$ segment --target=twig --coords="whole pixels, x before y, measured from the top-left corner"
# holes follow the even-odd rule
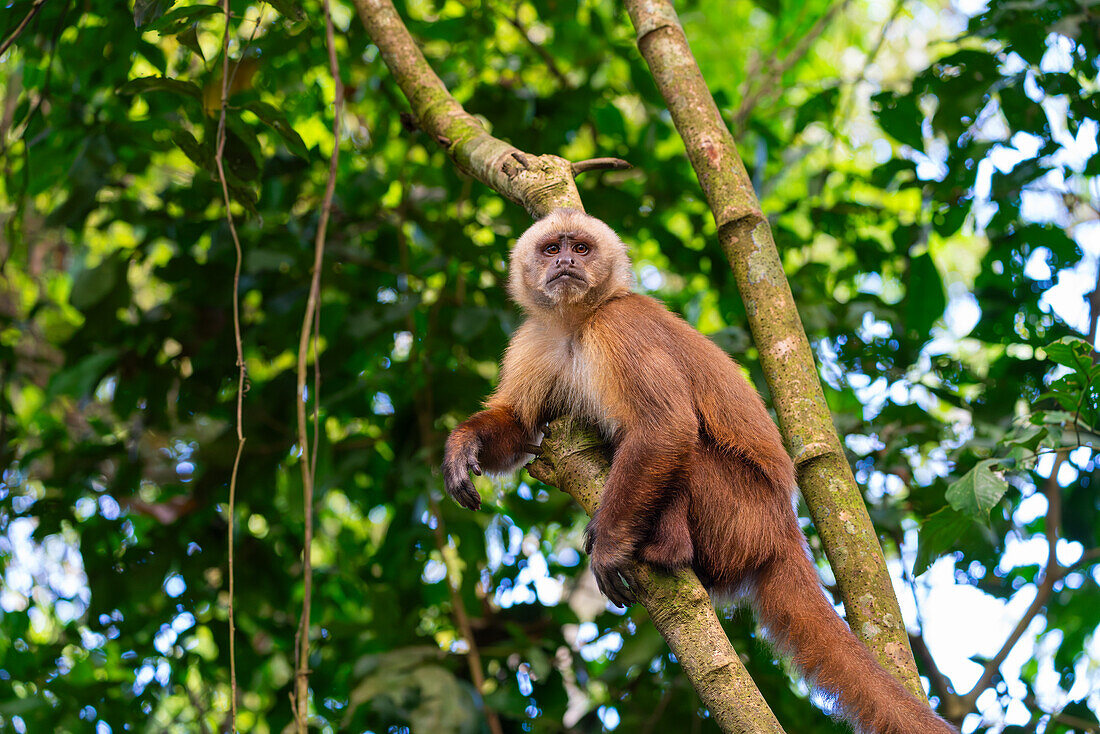
[[[1092,734],[1100,731],[1100,725],[1099,723],[1060,712],[1052,712],[1044,711],[1033,694],[1029,694],[1024,697],[1024,705],[1028,708],[1036,712],[1041,716],[1049,716],[1052,721],[1056,721],[1078,730]]]
[[[317,448],[319,439],[319,358],[317,335],[314,331],[314,393],[311,397],[314,403],[314,443],[311,451],[308,435],[305,405],[306,397],[307,359],[311,335],[316,320],[319,327],[318,304],[326,234],[334,196],[339,155],[341,115],[343,107],[344,91],[335,50],[334,31],[329,0],[323,0],[326,42],[330,72],[334,83],[333,148],[315,241],[311,283],[300,335],[297,365],[297,383],[296,408],[303,488],[304,521],[303,562],[303,604],[298,632],[299,647],[297,655],[295,717],[298,733],[304,734],[308,731],[310,623],[312,584],[313,503]]]
[[[1050,597],[1056,582],[1062,579],[1067,570],[1060,566],[1057,560],[1056,549],[1060,534],[1062,516],[1061,489],[1057,482],[1057,472],[1066,459],[1059,457],[1053,465],[1044,490],[1048,500],[1048,509],[1046,517],[1046,531],[1048,547],[1047,561],[1044,569],[1042,581],[1038,584],[1035,597],[999,650],[985,665],[982,675],[969,692],[961,697],[967,711],[973,710],[977,698],[994,683],[1000,667],[1024,634],[1034,618],[1042,611]]]
[[[234,547],[236,487],[245,440],[243,429],[243,400],[245,389],[246,370],[241,332],[240,303],[239,291],[243,257],[240,241],[235,225],[224,167],[228,97],[228,52],[231,14],[228,0],[221,0],[225,21],[222,48],[223,60],[220,114],[216,140],[215,162],[222,190],[227,222],[235,248],[235,262],[233,284],[233,318],[238,376],[238,386],[236,400],[236,422],[237,448],[230,479],[228,509],[228,585],[229,589],[228,614],[231,688],[230,715],[230,731],[236,731],[238,690],[236,674],[235,637],[235,570]]]
[[[909,638],[911,646],[915,654],[921,661],[928,674],[932,691],[940,700],[940,710],[946,718],[953,720],[952,712],[959,698],[954,692],[948,679],[939,668],[922,634],[911,634]]]
[[[590,171],[607,170],[627,170],[633,168],[632,164],[627,161],[621,159],[609,157],[603,157],[601,158],[594,158],[571,163],[571,169],[574,176]]]
[[[40,11],[46,0],[35,0],[35,1],[28,13],[20,23],[13,31],[0,45],[0,55],[7,51],[10,46],[15,42],[25,29],[30,22]]]
[[[734,124],[739,129],[743,128],[744,123],[754,108],[761,100],[773,97],[782,91],[783,87],[779,83],[783,76],[807,54],[813,43],[826,29],[833,18],[841,11],[847,7],[851,0],[842,0],[833,4],[816,22],[790,53],[785,56],[782,61],[775,65],[768,77],[752,92],[746,95],[734,116]]]
[[[911,565],[903,562],[902,566],[904,578],[912,596],[915,610],[918,633],[909,635],[910,644],[916,657],[920,659],[928,673],[932,691],[940,700],[940,710],[945,717],[953,720],[953,713],[961,709],[961,701],[947,677],[938,666],[923,636],[924,624],[923,610],[917,588],[918,584]],[[900,529],[894,539],[900,555],[904,540]],[[965,711],[958,716],[959,721],[965,715]]]
[[[884,44],[889,31],[905,6],[906,0],[896,0],[890,15],[884,23],[876,42],[865,58],[863,68],[860,74],[851,84],[851,92],[837,108],[831,122],[831,129],[835,131],[840,122],[846,118],[856,87],[863,81],[865,81],[870,67],[874,62]]]
[[[514,15],[510,15],[490,4],[490,9],[500,14],[523,38],[539,57],[554,77],[564,89],[571,89],[573,85],[561,70],[554,58],[543,45],[536,42],[529,36],[528,30],[518,18],[518,3]]]
[[[447,572],[446,579],[456,625],[467,646],[467,661],[472,681],[478,693],[489,730],[493,734],[502,734],[502,729],[498,714],[484,700],[484,675],[480,652],[475,640],[469,618],[466,612],[458,583],[458,573],[453,563],[448,557],[446,539],[442,515],[435,497],[430,495],[429,501],[432,514],[436,520],[433,534],[436,546],[439,551]]]

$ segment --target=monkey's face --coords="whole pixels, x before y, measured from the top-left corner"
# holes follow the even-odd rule
[[[590,275],[590,266],[595,265],[599,259],[595,255],[593,246],[581,235],[573,231],[552,233],[538,245],[536,255],[538,277],[542,284],[539,290],[555,303],[570,302],[581,299],[591,287],[590,277],[598,275],[598,268],[593,268]]]
[[[595,307],[608,297],[630,287],[630,263],[621,240],[603,222],[582,213],[571,210],[557,210],[528,230],[518,241],[512,254],[510,287],[513,297],[526,307],[555,310]]]

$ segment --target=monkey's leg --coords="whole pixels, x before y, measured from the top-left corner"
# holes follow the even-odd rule
[[[691,536],[688,515],[690,496],[686,489],[681,489],[670,504],[659,516],[650,535],[649,542],[641,548],[641,558],[651,564],[670,570],[691,565],[694,555],[694,548]]]
[[[514,412],[508,407],[496,406],[475,414],[453,430],[446,442],[443,469],[445,488],[453,499],[467,509],[476,510],[480,508],[481,500],[469,476],[470,471],[479,476],[484,471],[492,473],[505,473],[518,467],[530,452],[533,431],[523,426],[517,419]]]
[[[634,598],[623,577],[658,512],[668,506],[669,480],[690,450],[692,438],[697,434],[697,427],[675,415],[666,415],[659,427],[651,425],[638,426],[627,432],[618,445],[598,508],[587,528],[586,550],[591,557],[591,566],[600,590],[616,605],[627,606]]]

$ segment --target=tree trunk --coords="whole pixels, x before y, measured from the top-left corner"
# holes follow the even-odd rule
[[[926,701],[881,547],[832,421],[809,344],[769,227],[729,130],[724,123],[691,52],[684,32],[670,0],[626,0],[626,6],[636,30],[638,46],[672,115],[716,221],[720,242],[733,269],[787,446],[796,462],[800,486],[836,577],[851,629],[868,646],[880,663],[920,698]]]

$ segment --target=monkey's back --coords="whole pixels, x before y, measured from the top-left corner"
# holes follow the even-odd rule
[[[638,371],[640,375],[663,381],[671,385],[676,377],[687,384],[691,408],[702,435],[718,447],[741,457],[761,472],[773,487],[788,496],[796,488],[794,466],[784,447],[781,436],[759,395],[746,378],[741,368],[727,353],[654,298],[638,294],[630,294],[604,304],[592,319],[592,326],[616,333],[633,342],[639,358],[679,374],[660,376],[660,370]]]

